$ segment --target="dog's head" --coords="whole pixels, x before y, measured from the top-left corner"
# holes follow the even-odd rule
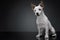
[[[36,16],[40,16],[41,12],[43,11],[44,5],[42,1],[41,0],[41,4],[40,2],[38,6],[37,6],[33,4],[31,4],[32,8],[32,9],[34,12]]]

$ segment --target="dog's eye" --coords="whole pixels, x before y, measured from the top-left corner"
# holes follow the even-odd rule
[[[40,8],[39,10],[41,10]]]

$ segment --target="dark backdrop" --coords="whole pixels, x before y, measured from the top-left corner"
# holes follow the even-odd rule
[[[0,3],[1,4],[0,7],[0,32],[37,32],[36,23],[35,24],[36,16],[34,14],[34,13],[31,8],[31,3],[38,4],[39,4],[40,0],[1,0]],[[60,3],[59,5],[60,1],[58,0],[44,0],[44,2],[45,6],[44,11],[51,23],[54,27],[56,30],[56,31],[60,31]]]

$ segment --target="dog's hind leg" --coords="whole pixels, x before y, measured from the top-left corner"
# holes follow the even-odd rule
[[[52,34],[52,38],[55,39],[56,39],[57,36],[54,28],[52,26],[50,30]]]
[[[52,34],[52,36],[56,36],[55,29],[52,27],[50,30]]]
[[[49,21],[49,30],[51,31],[52,35],[52,36],[56,36],[56,33],[54,28]]]

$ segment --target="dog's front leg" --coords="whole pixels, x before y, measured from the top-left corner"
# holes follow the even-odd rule
[[[48,26],[46,26],[45,31],[45,39],[48,39],[49,38],[48,33],[49,33],[48,30],[49,32]]]
[[[37,38],[40,37],[41,33],[40,35],[40,28],[41,27],[37,26],[38,34],[36,36]]]

